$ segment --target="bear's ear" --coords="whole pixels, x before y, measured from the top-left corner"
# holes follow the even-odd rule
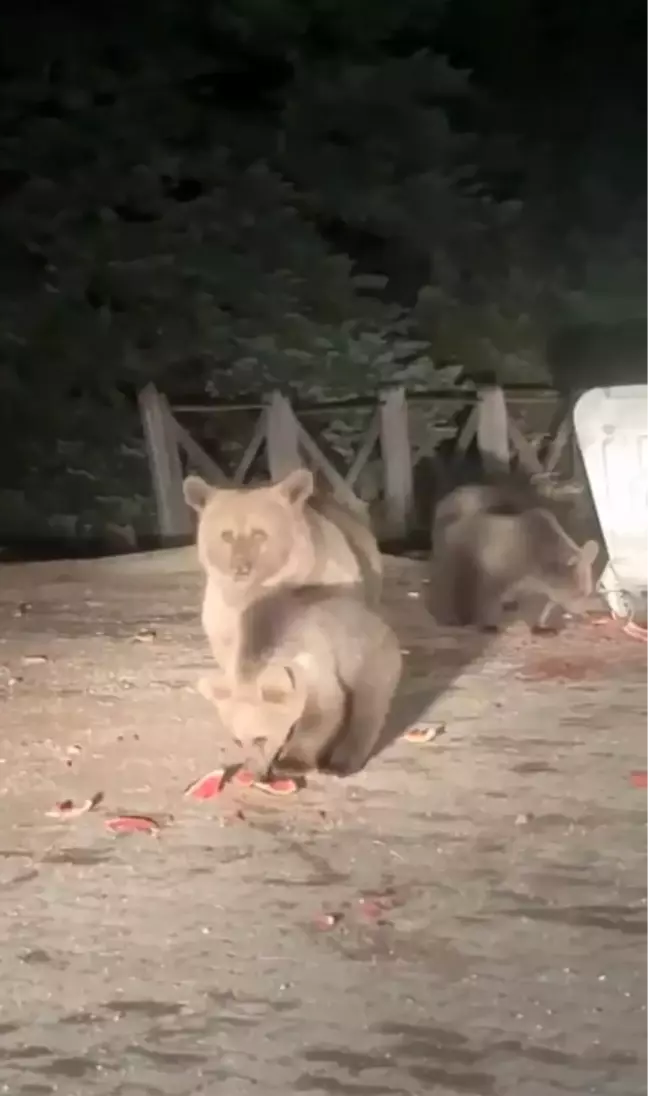
[[[309,469],[299,468],[290,473],[276,485],[276,489],[288,502],[292,506],[303,505],[314,492],[314,479],[313,474]]]
[[[211,486],[204,480],[200,477],[195,475],[190,475],[183,481],[183,492],[185,500],[189,507],[198,513],[202,511],[216,489]]]

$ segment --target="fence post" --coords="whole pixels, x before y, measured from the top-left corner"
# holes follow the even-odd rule
[[[192,530],[191,517],[182,491],[183,473],[173,422],[167,410],[166,402],[160,394],[151,382],[137,395],[150,472],[152,480],[157,512],[159,535],[165,540],[175,540],[189,536]]]
[[[508,471],[510,466],[510,458],[508,416],[504,392],[501,387],[489,385],[481,389],[479,393],[477,431],[477,442],[484,470],[488,473],[495,474],[504,470]]]
[[[277,482],[296,468],[302,467],[304,463],[299,455],[299,426],[289,401],[279,392],[274,391],[265,412],[266,418],[266,441],[268,468],[272,481]]]
[[[384,471],[385,514],[388,537],[396,540],[405,539],[409,531],[413,505],[413,475],[408,420],[408,410],[405,389],[401,387],[393,387],[382,392],[380,398],[380,439]]]

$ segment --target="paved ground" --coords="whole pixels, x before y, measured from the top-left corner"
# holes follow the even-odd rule
[[[187,782],[223,761],[222,743],[210,707],[190,688],[208,661],[198,622],[199,581],[187,551],[110,562],[5,566],[0,571],[0,761],[2,765],[0,877],[0,1091],[22,1096],[237,1094],[535,1096],[566,1093],[635,1096],[645,1093],[645,794],[631,782],[631,771],[645,769],[645,646],[604,627],[576,625],[557,639],[533,638],[518,628],[492,643],[437,631],[423,610],[421,566],[391,560],[388,602],[409,657],[404,706],[446,721],[447,733],[426,747],[397,740],[357,778],[342,782],[317,779],[299,798],[280,801],[232,789],[218,799],[198,804],[181,797]],[[158,835],[111,836],[104,821],[118,809],[152,813],[164,824]],[[100,809],[72,821],[48,817],[47,811],[60,799],[81,800],[100,790],[106,797]]]

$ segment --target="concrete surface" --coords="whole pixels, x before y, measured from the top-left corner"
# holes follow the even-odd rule
[[[311,1096],[546,1096],[565,1093],[637,1096],[645,1093],[646,967],[645,792],[632,785],[631,772],[646,769],[646,648],[611,627],[572,624],[560,637],[531,637],[521,624],[495,640],[438,630],[424,611],[422,565],[389,560],[388,606],[409,656],[403,707],[446,722],[446,733],[425,747],[397,739],[359,777],[340,782],[317,777],[299,797],[281,800],[231,788],[219,798],[198,804],[181,795],[188,782],[231,757],[208,704],[191,687],[209,662],[198,619],[200,582],[189,551],[107,561],[4,566],[0,569],[1,837],[0,847],[0,1091],[17,1096],[171,1096],[305,1093]],[[153,814],[163,824],[158,835],[113,836],[104,823],[120,809]],[[83,800],[101,790],[106,798],[97,810],[73,820],[47,816],[57,800]]]

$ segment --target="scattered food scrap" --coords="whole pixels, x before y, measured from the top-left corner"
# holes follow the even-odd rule
[[[620,632],[634,639],[644,642],[648,642],[648,630],[644,624],[631,619],[616,617],[610,614],[595,613],[586,614],[589,624],[602,629],[612,637]]]
[[[313,927],[320,931],[327,931],[339,924],[343,918],[343,914],[339,912],[335,913],[321,913],[315,916],[313,920]]]
[[[93,810],[103,801],[104,797],[103,792],[98,792],[93,796],[77,806],[72,799],[68,799],[58,802],[52,810],[46,812],[48,817],[53,817],[70,819],[78,817]]]
[[[634,621],[631,620],[624,624],[623,631],[630,637],[645,643],[648,642],[648,629]]]
[[[209,799],[220,794],[223,789],[225,774],[225,770],[221,769],[217,769],[209,772],[191,783],[184,790],[183,795],[192,798],[202,800]]]
[[[154,819],[150,817],[136,814],[130,815],[127,814],[110,817],[105,820],[105,826],[111,833],[118,834],[147,833],[155,836],[160,830],[160,824]]]
[[[279,779],[268,781],[260,781],[253,773],[241,766],[230,766],[229,768],[210,771],[202,777],[193,782],[185,789],[183,794],[188,797],[201,800],[210,799],[220,794],[230,782],[243,787],[253,787],[267,794],[278,796],[294,794],[303,784],[291,779]]]
[[[392,903],[387,897],[373,896],[366,895],[361,897],[358,901],[358,913],[366,920],[372,922],[380,922],[389,912],[392,908]]]
[[[415,726],[407,730],[402,736],[406,741],[416,744],[427,744],[446,732],[446,723],[436,723],[434,724]]]
[[[616,625],[614,619],[609,613],[603,613],[598,610],[584,614],[584,621],[592,626],[605,628]]]
[[[244,787],[248,787],[253,786],[256,782],[256,778],[253,773],[241,766],[237,766],[233,771],[230,779],[234,782]]]
[[[253,786],[267,794],[278,796],[283,796],[295,794],[303,785],[303,781],[301,784],[296,781],[289,778],[278,779],[267,781],[254,781]]]
[[[515,676],[521,681],[541,681],[552,680],[581,681],[592,677],[603,676],[605,669],[605,663],[599,659],[586,657],[580,658],[545,657],[534,661],[527,667],[518,672]]]

